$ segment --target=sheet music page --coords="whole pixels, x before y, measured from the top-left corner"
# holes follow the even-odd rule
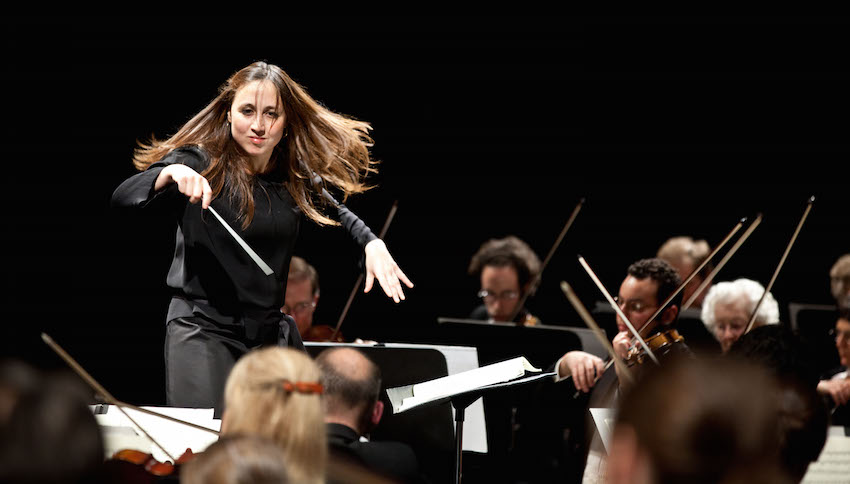
[[[615,424],[616,412],[614,408],[591,408],[590,412],[596,425],[599,434],[604,446],[606,453],[609,451],[610,438]]]
[[[475,369],[413,385],[413,396],[405,399],[400,407],[399,411],[436,399],[493,384],[504,382],[523,376],[526,371],[538,372],[542,370],[531,365],[525,357],[518,357]]]
[[[124,408],[130,417],[149,434],[176,459],[189,448],[194,452],[201,452],[218,439],[218,435],[132,409]],[[149,441],[139,429],[115,406],[110,405],[106,414],[96,415],[98,422],[104,429],[104,435],[109,436],[108,446],[119,445],[134,445],[126,448],[134,448],[151,453],[158,461],[170,461],[171,459],[155,445]],[[220,431],[221,421],[213,418],[214,409],[177,408],[173,407],[142,407],[149,410],[215,430]],[[136,435],[132,436],[124,429],[131,429]]]
[[[846,484],[850,483],[850,437],[844,435],[844,427],[831,427],[824,447],[817,461],[811,463],[802,481],[803,484],[834,484],[841,483]]]

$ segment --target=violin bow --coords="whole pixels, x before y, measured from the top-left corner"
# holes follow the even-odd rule
[[[109,403],[117,407],[122,414],[145,435],[148,439],[168,456],[174,463],[177,460],[125,411],[125,407],[137,411],[155,416],[178,423],[219,435],[219,432],[199,425],[132,405],[118,400],[113,396],[102,386],[77,362],[57,343],[49,336],[45,333],[41,333],[42,340],[52,349],[98,394]]]
[[[744,334],[748,333],[752,329],[760,307],[766,296],[772,288],[783,265],[813,205],[815,198],[813,195],[809,199],[803,214],[795,229],[789,242],[786,247],[784,252],[772,276],[761,297],[753,310],[746,328]]]
[[[585,307],[581,302],[571,287],[566,281],[561,281],[561,289],[580,316],[609,354],[611,359],[605,366],[606,371],[613,362],[620,369],[620,373],[625,376],[629,383],[633,383],[633,377],[621,359],[617,355],[612,345],[607,339],[605,334],[592,317]]]
[[[740,220],[726,236],[712,251],[698,267],[693,270],[667,298],[658,308],[654,314],[644,323],[640,329],[640,333],[665,310],[669,304],[699,272],[732,237],[743,225],[746,221],[746,217]]]
[[[658,360],[639,333],[625,315],[593,271],[589,266],[583,257],[579,255],[578,259],[580,263],[615,311],[621,318],[629,330],[650,357],[656,364],[660,364]]]
[[[336,325],[333,333],[331,337],[331,341],[335,340],[342,324],[363,280],[364,276],[362,271],[358,276],[358,277],[350,294]],[[397,199],[393,204],[381,230],[378,236],[379,239],[383,239],[385,236],[397,210],[398,204]]]
[[[546,256],[539,270],[528,286],[528,290],[524,291],[508,321],[513,322],[523,307],[529,296],[535,289],[539,283],[543,272],[554,254],[555,251],[561,243],[567,232],[573,223],[584,203],[586,199],[582,198],[575,207],[571,215],[565,224],[553,245]]]
[[[762,215],[760,212],[747,229],[713,269],[697,288],[689,298],[688,300],[683,303],[682,308],[683,311],[689,308],[693,303],[701,292],[711,283],[713,279],[720,270],[736,252],[760,223],[762,219]]]

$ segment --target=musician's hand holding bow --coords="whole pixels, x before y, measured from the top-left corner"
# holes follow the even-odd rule
[[[836,379],[822,380],[818,383],[817,388],[818,393],[830,396],[836,405],[846,405],[850,399],[850,379],[846,378],[834,378]]]
[[[596,381],[602,374],[605,368],[605,364],[603,360],[596,356],[582,351],[570,351],[563,356],[558,364],[557,372],[560,378],[564,378],[572,376],[575,387],[579,390],[586,393],[595,385]]]
[[[612,341],[612,345],[615,352],[621,359],[626,360],[628,357],[629,350],[631,346],[631,334],[627,331],[622,331],[616,335]],[[622,375],[620,371],[628,371],[627,369],[621,370],[621,365],[614,367],[620,383],[620,387],[622,390],[624,386],[630,379]]]
[[[402,281],[407,287],[412,288],[413,284],[399,267],[390,254],[384,242],[380,239],[374,239],[365,246],[366,261],[365,265],[366,269],[366,279],[364,292],[369,292],[373,285],[375,278],[388,297],[390,297],[397,303],[405,299],[401,284]]]

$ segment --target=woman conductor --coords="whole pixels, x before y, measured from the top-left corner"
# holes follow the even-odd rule
[[[280,312],[290,260],[303,215],[320,224],[340,224],[365,253],[366,293],[377,279],[384,292],[396,302],[404,299],[401,283],[413,287],[380,239],[354,214],[335,200],[328,190],[333,190],[345,196],[366,191],[365,176],[376,171],[370,155],[370,124],[331,112],[313,99],[279,67],[259,61],[236,72],[221,86],[218,96],[168,139],[139,144],[132,162],[140,172],[127,179],[116,189],[111,200],[116,207],[163,207],[177,219],[176,247],[166,282],[173,292],[167,315],[165,351],[166,369],[166,395],[168,406],[215,408],[220,412],[225,379],[237,359],[253,348],[285,341],[288,346],[304,348],[292,318]]]

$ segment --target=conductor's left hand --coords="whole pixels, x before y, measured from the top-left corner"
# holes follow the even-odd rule
[[[390,297],[397,303],[405,299],[401,284],[402,281],[407,287],[412,288],[413,284],[399,267],[390,254],[384,242],[380,239],[375,239],[365,246],[366,261],[365,265],[366,273],[366,279],[364,292],[369,292],[373,285],[375,278],[388,297]]]

